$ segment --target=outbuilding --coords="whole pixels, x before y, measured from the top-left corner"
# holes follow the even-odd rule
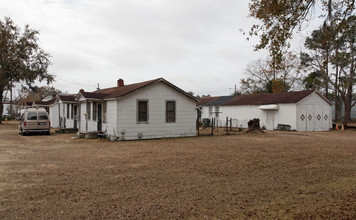
[[[74,128],[74,129],[78,128],[78,102],[75,100],[76,94],[59,94],[58,96],[57,94],[54,104],[49,108],[49,112],[51,123],[52,123],[52,127],[57,128]]]
[[[242,127],[246,127],[249,120],[256,118],[260,118],[260,124],[268,130],[276,129],[280,125],[289,125],[291,130],[304,131],[326,131],[332,128],[332,103],[318,92],[313,90],[286,92],[262,94],[255,94],[235,96],[210,97],[206,99],[203,97],[197,105],[201,118],[210,118],[215,117],[219,121],[219,125],[224,125],[226,122],[226,117],[232,118],[235,126]]]

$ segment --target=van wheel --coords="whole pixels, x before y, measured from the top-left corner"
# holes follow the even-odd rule
[[[50,131],[49,131],[45,133],[47,134],[45,135],[50,135]]]

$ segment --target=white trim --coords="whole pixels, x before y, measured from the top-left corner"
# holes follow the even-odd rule
[[[267,105],[262,105],[258,107],[258,109],[263,110],[279,110],[279,106],[276,104],[271,104]]]
[[[314,92],[303,98],[303,99],[296,103],[297,104],[303,101],[313,94],[316,93],[322,98],[330,105],[332,106],[333,105],[327,98],[322,95],[317,91],[315,90]]]

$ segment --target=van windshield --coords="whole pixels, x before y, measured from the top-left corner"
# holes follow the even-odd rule
[[[35,112],[28,112],[27,116],[27,120],[37,120],[37,113]]]
[[[39,112],[38,114],[39,120],[48,120],[48,116],[46,112]]]

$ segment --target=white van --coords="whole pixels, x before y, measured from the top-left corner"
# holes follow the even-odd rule
[[[33,132],[34,133],[44,133],[48,135],[50,135],[50,123],[49,119],[48,114],[44,108],[29,108],[23,113],[18,128],[19,126],[19,133],[25,136],[26,135]]]

